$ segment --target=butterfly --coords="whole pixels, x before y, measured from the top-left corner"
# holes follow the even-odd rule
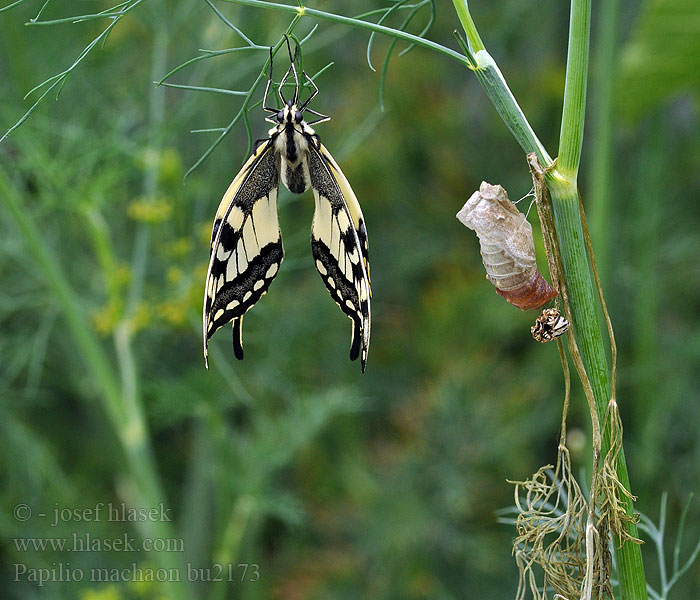
[[[311,231],[311,248],[315,265],[332,298],[352,322],[350,360],[361,358],[361,370],[365,371],[370,335],[370,301],[371,295],[367,231],[360,206],[345,176],[312,127],[331,118],[307,107],[318,93],[318,88],[302,69],[302,76],[314,90],[302,104],[299,98],[299,80],[295,64],[298,54],[298,45],[293,57],[288,37],[286,37],[290,65],[277,90],[283,108],[266,106],[272,80],[273,48],[270,49],[270,66],[262,108],[273,115],[264,119],[274,125],[268,132],[268,138],[260,141],[225,193],[217,211],[213,226],[203,308],[203,334],[205,363],[208,369],[208,341],[218,329],[229,322],[233,322],[233,351],[236,359],[243,360],[242,329],[243,316],[268,290],[283,261],[283,248],[277,213],[277,198],[280,181],[293,193],[301,194],[311,188],[315,199],[315,210]],[[295,84],[293,98],[285,99],[281,90],[291,73]],[[320,118],[307,123],[304,119],[305,111]]]

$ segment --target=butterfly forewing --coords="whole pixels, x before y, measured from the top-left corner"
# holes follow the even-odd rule
[[[212,234],[209,265],[205,289],[203,320],[205,359],[207,355],[208,341],[217,329],[233,320],[233,343],[235,356],[242,360],[241,321],[243,316],[264,294],[277,273],[283,258],[283,250],[277,215],[277,195],[279,184],[279,157],[275,152],[272,144],[268,141],[259,147],[245,164],[228,189],[221,202],[216,216]]]
[[[350,357],[353,361],[361,354],[362,371],[365,369],[370,333],[370,291],[367,234],[359,204],[342,172],[324,147],[311,146],[308,153],[309,175],[315,198],[315,209],[311,237],[312,251],[316,267],[333,299],[353,323]]]

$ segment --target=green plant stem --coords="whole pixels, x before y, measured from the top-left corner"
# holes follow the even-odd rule
[[[339,15],[306,7],[288,5],[260,0],[224,0],[228,2],[258,8],[262,8],[295,14],[301,16],[308,16],[358,28],[386,35],[432,50],[449,57],[466,66],[470,65],[467,58],[458,52],[430,40],[402,31],[356,18]]]
[[[591,14],[591,0],[572,0],[570,17],[566,75],[557,169],[565,178],[576,181],[581,155],[585,114]]]
[[[525,153],[536,152],[540,163],[545,167],[551,166],[553,161],[530,125],[507,84],[500,70],[494,60],[486,50],[482,49],[474,54],[475,64],[472,68],[477,78],[494,107]]]
[[[471,17],[466,0],[453,0],[453,4],[466,34],[468,44],[465,48],[464,42],[458,37],[466,54],[470,59],[469,68],[473,70],[479,82],[498,113],[525,153],[535,152],[541,165],[546,168],[552,166],[553,160],[534,132],[517,102],[496,62],[485,48]]]
[[[547,182],[552,201],[552,206],[572,314],[574,333],[594,395],[599,422],[604,422],[610,396],[610,377],[594,291],[594,287],[589,266],[579,206],[579,194],[576,181],[580,162],[583,137],[590,28],[591,0],[572,0],[564,102],[558,162],[556,169],[548,174]],[[615,549],[622,600],[641,600],[647,598],[646,586],[640,546],[631,542],[621,543],[616,539]],[[626,489],[631,490],[624,453],[621,448],[616,469],[618,479]],[[634,507],[631,499],[623,495],[621,500],[628,515],[634,515]],[[600,456],[605,456],[609,449],[609,436],[603,432]],[[625,526],[632,537],[638,537],[636,524],[630,523]]]
[[[467,0],[453,0],[453,4],[457,13],[458,17],[467,37],[471,50],[475,53],[486,49],[479,35],[470,13]]]
[[[599,422],[603,424],[610,395],[610,380],[602,333],[599,322],[593,282],[590,274],[578,204],[578,191],[575,184],[555,174],[547,178],[555,221],[573,320],[573,327],[583,363],[592,387]],[[647,598],[645,579],[640,546],[629,541],[620,546],[620,540],[615,540],[615,549],[622,600],[641,600]],[[629,491],[630,485],[624,452],[622,449],[618,455],[617,476],[622,485]],[[602,437],[601,456],[605,456],[610,448],[607,428]],[[635,514],[632,499],[622,496],[621,501],[629,515]],[[633,537],[638,537],[637,525],[629,524],[626,531]]]
[[[164,499],[154,461],[145,419],[140,406],[125,402],[115,373],[105,352],[87,321],[79,299],[71,287],[60,265],[28,211],[24,209],[18,192],[11,184],[6,171],[0,167],[0,198],[7,209],[7,213],[23,237],[28,251],[33,257],[50,291],[65,316],[77,350],[99,391],[99,399],[120,444],[125,460],[126,487],[133,496],[131,504],[137,507],[156,507]],[[167,521],[146,521],[140,525],[143,536],[155,539],[174,539],[174,532]],[[156,552],[153,558],[161,569],[181,569],[178,557],[169,552]],[[187,596],[181,586],[169,582],[166,587],[169,598],[184,600]]]
[[[592,146],[595,150],[590,156],[590,163],[587,198],[590,208],[588,212],[593,246],[596,248],[596,259],[601,278],[604,282],[608,271],[609,254],[608,243],[610,236],[610,218],[611,202],[614,186],[613,176],[614,86],[616,79],[616,70],[617,33],[619,18],[619,0],[601,0],[597,21],[598,25],[597,48],[594,54],[593,74],[591,94],[592,106],[594,110],[590,118],[592,126]]]
[[[610,373],[605,352],[604,339],[597,313],[598,304],[589,264],[579,205],[577,177],[580,162],[584,127],[590,27],[591,0],[572,0],[566,75],[559,155],[555,168],[550,170],[546,178],[552,201],[552,206],[564,272],[572,313],[573,327],[584,367],[591,384],[599,422],[603,424],[610,396]],[[529,126],[516,102],[497,68],[484,49],[475,51],[476,64],[472,67],[490,99],[507,125],[526,152],[536,151],[543,166],[554,166]],[[631,542],[615,548],[623,600],[638,600],[646,598],[646,586],[640,548]],[[472,20],[465,0],[452,0],[471,45],[481,43]],[[630,488],[624,453],[620,450],[617,467],[617,476],[626,489]],[[603,435],[601,455],[605,456],[609,447],[609,436]],[[623,495],[626,510],[631,516],[634,511],[632,502]],[[628,533],[637,538],[636,525],[628,525]],[[514,127],[513,123],[521,123],[520,128]]]

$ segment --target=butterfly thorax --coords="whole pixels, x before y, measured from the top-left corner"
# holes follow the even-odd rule
[[[310,181],[308,165],[306,160],[310,143],[314,143],[315,132],[303,119],[302,114],[293,103],[289,102],[277,115],[278,124],[268,132],[281,161],[280,168],[283,183],[292,193],[304,193],[310,186]]]

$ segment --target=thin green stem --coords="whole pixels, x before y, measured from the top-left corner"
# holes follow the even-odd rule
[[[218,50],[214,50],[200,49],[199,51],[205,54],[191,58],[174,68],[156,82],[156,85],[162,85],[165,81],[178,72],[192,64],[197,62],[226,54],[238,52],[242,52],[254,50],[262,50],[269,51],[269,47],[265,46],[245,46],[239,47]]]
[[[68,77],[78,66],[92,50],[96,46],[101,42],[104,44],[112,30],[121,19],[125,15],[139,5],[144,0],[135,0],[129,4],[126,2],[122,3],[123,8],[117,13],[110,17],[111,21],[100,34],[89,43],[82,51],[74,61],[72,65],[60,73],[49,78],[31,90],[25,98],[35,91],[49,84],[51,84],[35,102],[16,123],[7,130],[0,138],[0,143],[25,122],[38,107],[53,89],[57,87],[57,98],[65,84]],[[46,5],[45,3],[36,18],[29,23],[32,24],[37,20]]]
[[[0,8],[0,13],[9,10],[18,5],[26,1],[27,0],[17,0],[14,2],[10,3],[10,4]]]
[[[569,37],[565,86],[558,161],[558,170],[566,178],[576,182],[581,156],[585,113],[591,14],[591,0],[572,0],[570,18]]]
[[[351,17],[339,15],[302,6],[294,6],[259,0],[223,0],[231,3],[258,8],[262,8],[295,14],[299,16],[307,16],[325,20],[378,33],[402,40],[437,52],[453,59],[466,66],[470,65],[464,55],[442,45],[410,33]]]
[[[472,68],[478,80],[497,111],[525,153],[536,152],[541,164],[545,167],[551,166],[553,161],[530,125],[507,84],[503,75],[494,60],[486,50],[482,48],[474,56],[475,64]]]
[[[164,82],[154,82],[155,84],[166,87],[196,91],[238,96],[245,96],[249,93],[246,91],[232,90],[226,89],[180,84],[176,84]]]
[[[390,17],[393,12],[403,8],[409,8],[413,9],[416,5],[405,6],[406,0],[401,0],[382,12],[384,13],[378,21],[377,24],[381,25],[386,19]],[[367,63],[370,69],[376,72],[376,70],[372,64],[371,59],[371,51],[376,33],[372,32],[369,37],[366,50]]]
[[[256,46],[256,44],[251,40],[238,28],[229,21],[218,9],[210,0],[205,0],[210,7],[220,20],[225,23],[228,27],[234,31],[250,46]]]
[[[222,129],[220,134],[216,139],[199,158],[188,170],[185,174],[185,179],[200,165],[206,160],[206,159],[230,132],[236,123],[243,118],[246,123],[249,140],[249,147],[246,154],[251,152],[252,144],[249,124],[247,122],[247,112],[249,109],[253,94],[260,83],[265,77],[270,64],[270,58],[268,57],[265,63],[251,86],[246,93],[246,96],[240,109],[226,127]],[[290,36],[301,17],[297,14],[292,20],[286,30],[286,34]],[[273,46],[272,52],[274,56],[284,42],[284,37]]]
[[[494,107],[525,153],[535,152],[542,166],[546,168],[553,164],[553,160],[535,133],[517,102],[496,62],[486,50],[473,21],[466,0],[452,0],[467,37],[467,43],[454,31],[468,58],[468,67],[473,70],[478,80]]]
[[[486,49],[479,35],[470,13],[467,0],[453,0],[453,4],[468,40],[471,51],[475,53]]]

